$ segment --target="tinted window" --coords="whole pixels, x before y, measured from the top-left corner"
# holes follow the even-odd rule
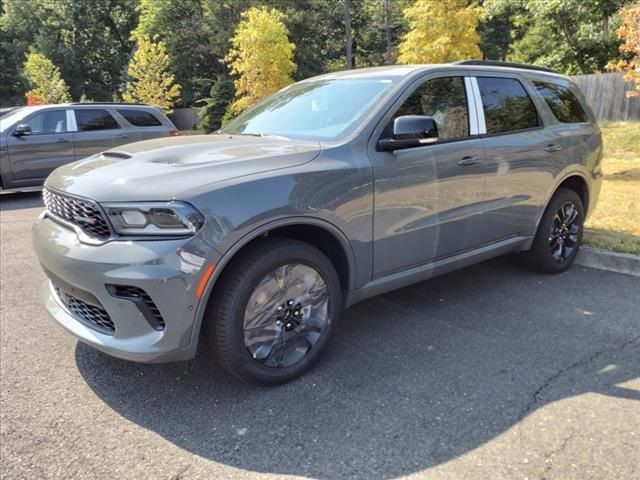
[[[161,126],[162,124],[156,117],[149,112],[140,110],[132,109],[118,109],[117,112],[121,115],[130,123],[135,126],[142,127],[146,127]]]
[[[26,124],[30,126],[33,134],[46,134],[67,133],[66,110],[54,110],[40,113],[35,115],[25,122]]]
[[[533,82],[537,90],[541,94],[559,122],[566,123],[580,123],[589,121],[586,114],[578,100],[571,90],[563,86],[544,82]]]
[[[387,126],[382,136],[387,137],[391,136],[395,118],[406,115],[422,115],[432,117],[436,122],[438,129],[438,136],[440,140],[463,138],[469,136],[469,124],[464,82],[462,77],[446,77],[429,80],[421,85],[402,105],[395,114],[391,122]]]
[[[101,109],[77,109],[75,111],[77,126],[79,131],[92,131],[99,130],[118,129],[120,126],[115,119],[107,110]]]
[[[539,126],[537,111],[531,99],[520,82],[515,79],[487,77],[478,77],[477,80],[483,104],[487,134],[491,134],[522,130]]]

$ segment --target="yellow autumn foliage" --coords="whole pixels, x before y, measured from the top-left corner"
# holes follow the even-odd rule
[[[409,64],[432,63],[445,63],[465,59],[481,58],[481,52],[478,46],[479,42],[479,36],[476,30],[484,10],[474,2],[469,5],[467,0],[417,0],[414,4],[406,8],[403,12],[410,29],[399,46],[398,63]]]
[[[234,37],[231,39],[232,47],[225,59],[231,70],[238,77],[234,82],[236,98],[231,107],[232,113],[236,114],[252,106],[259,101],[293,82],[292,75],[296,68],[293,58],[295,45],[288,40],[288,31],[282,21],[285,17],[283,13],[275,9],[253,7],[243,12],[241,21],[236,29]]]
[[[161,108],[165,114],[171,113],[180,96],[181,86],[175,82],[174,75],[169,72],[170,60],[163,41],[156,42],[148,36],[141,35],[137,37],[138,46],[128,66],[128,75],[130,79],[123,94],[123,100],[130,102],[141,102]]]

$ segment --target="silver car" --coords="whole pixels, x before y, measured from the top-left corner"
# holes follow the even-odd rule
[[[0,118],[0,189],[17,189],[42,185],[45,178],[57,167],[124,144],[152,138],[177,135],[176,126],[157,108],[139,104],[108,103],[87,103],[83,104],[65,104],[24,107],[13,110]]]
[[[571,266],[580,245],[585,219],[596,203],[602,179],[600,131],[578,88],[566,77],[534,67],[476,61],[455,64],[374,68],[328,74],[291,85],[239,116],[215,134],[144,141],[112,149],[57,169],[46,181],[43,194],[46,208],[33,227],[33,245],[48,279],[44,293],[47,309],[58,324],[82,341],[112,355],[144,363],[192,359],[202,335],[210,342],[220,365],[242,379],[269,386],[289,381],[311,368],[324,352],[342,310],[366,298],[506,253],[519,252],[527,266],[554,274]]]

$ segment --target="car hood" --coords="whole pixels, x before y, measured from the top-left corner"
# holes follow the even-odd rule
[[[320,154],[321,146],[318,142],[292,140],[281,137],[257,137],[241,135],[198,135],[164,138],[138,142],[119,147],[58,168],[46,179],[45,186],[58,190],[100,201],[136,201],[181,199],[212,184],[239,177],[295,166],[311,161]]]

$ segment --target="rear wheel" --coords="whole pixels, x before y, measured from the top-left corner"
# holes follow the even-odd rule
[[[326,347],[341,308],[341,291],[338,276],[332,264],[324,254],[309,244],[284,238],[260,240],[250,251],[240,255],[218,281],[207,320],[209,340],[222,367],[236,376],[253,383],[264,385],[275,385],[287,382],[305,373],[319,360]]]
[[[539,225],[532,247],[529,251],[523,253],[523,259],[526,265],[536,270],[548,273],[559,273],[567,269],[573,262],[581,244],[583,232],[584,216],[584,208],[580,197],[575,191],[561,187],[552,198],[544,213]]]

